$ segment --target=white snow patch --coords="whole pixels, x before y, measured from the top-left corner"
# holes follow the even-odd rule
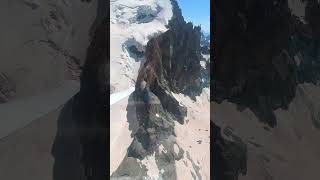
[[[200,61],[200,65],[205,69],[206,69],[206,62],[204,61]]]
[[[131,57],[127,49],[131,45],[135,46],[138,51],[143,52],[148,41],[153,37],[167,30],[166,26],[171,18],[172,16],[172,6],[170,0],[145,0],[141,1],[135,0],[115,0],[110,2],[110,46],[111,50],[110,55],[110,84],[115,87],[115,91],[121,91],[128,88],[133,85],[137,77],[140,66],[145,60],[145,58]]]
[[[159,151],[158,151],[161,155],[162,152],[167,153],[167,149],[166,151],[164,147],[161,143],[159,146],[159,150],[158,148]]]
[[[210,54],[201,54],[203,58],[207,61],[210,60]]]
[[[174,144],[174,150],[175,154],[179,154],[180,149],[179,148],[177,144]]]
[[[159,114],[156,113],[156,117],[160,117]]]
[[[179,95],[172,93],[172,94],[177,101],[179,102],[179,106],[183,107],[184,105],[179,97],[178,98]]]
[[[145,165],[145,166],[147,169],[147,174],[150,178],[152,180],[158,180],[159,178],[159,170],[156,163],[155,157],[155,153],[154,153],[150,156],[148,156],[139,162],[141,162],[141,164]]]
[[[135,88],[134,87],[130,87],[130,88],[124,91],[116,93],[111,94],[110,97],[110,105],[112,105],[117,102],[123,99],[128,96],[133,92],[135,91]]]

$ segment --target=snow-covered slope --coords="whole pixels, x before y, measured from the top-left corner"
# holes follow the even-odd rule
[[[155,0],[146,0],[142,1],[134,0],[115,0],[110,2],[110,11],[111,9],[110,18],[110,49],[111,47],[110,56],[110,87],[116,92],[127,89],[133,85],[136,79],[140,65],[144,61],[143,54],[145,46],[149,39],[167,30],[166,26],[171,18],[172,16],[172,9],[170,0],[163,0],[159,1]]]
[[[110,97],[110,105],[112,105],[125,98],[126,97],[128,97],[135,89],[136,88],[132,87],[127,90],[116,93],[111,94]]]
[[[200,96],[198,96],[196,101],[192,101],[189,97],[185,96],[182,94],[174,94],[181,104],[185,105],[188,109],[188,114],[186,118],[186,124],[182,125],[178,123],[175,123],[175,130],[177,137],[177,143],[185,152],[184,156],[180,161],[176,161],[176,165],[177,179],[179,180],[192,179],[193,175],[197,179],[210,180],[210,119],[210,106],[209,102],[210,94],[210,89],[204,88]]]
[[[170,0],[163,0],[159,1],[155,0],[146,0],[142,1],[134,0],[115,0],[110,2],[110,81],[111,97],[115,97],[114,101],[110,102],[111,106],[111,116],[110,127],[114,127],[116,129],[111,130],[110,136],[111,146],[111,154],[110,175],[117,169],[126,154],[125,153],[132,140],[130,136],[131,132],[127,118],[127,108],[129,99],[126,98],[120,102],[116,100],[120,98],[117,94],[121,93],[126,96],[130,95],[134,86],[139,70],[140,66],[144,61],[144,56],[145,46],[151,38],[167,30],[166,26],[171,18],[172,16],[172,8]],[[120,99],[124,98],[122,95]],[[128,92],[123,94],[122,92]],[[135,116],[135,114],[130,115]]]

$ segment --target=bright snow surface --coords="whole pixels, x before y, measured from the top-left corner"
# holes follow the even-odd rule
[[[130,87],[130,88],[124,91],[123,91],[116,93],[110,95],[110,105],[112,105],[117,102],[123,99],[128,96],[133,92],[134,92],[135,88],[134,87]]]
[[[111,49],[110,54],[110,84],[116,92],[125,90],[134,85],[141,63],[144,63],[144,57],[137,57],[130,52],[129,48],[133,46],[140,52],[144,52],[145,46],[150,39],[155,36],[166,31],[167,30],[166,26],[171,18],[172,16],[172,8],[170,0],[160,0],[162,1],[154,0],[116,0],[110,2],[110,36],[111,40],[110,45]]]

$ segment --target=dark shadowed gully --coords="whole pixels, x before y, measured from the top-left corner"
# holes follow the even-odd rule
[[[93,24],[94,33],[90,45],[87,50],[87,55],[81,76],[81,83],[80,92],[73,97],[65,106],[61,113],[58,123],[58,130],[52,150],[52,154],[55,158],[54,171],[54,180],[80,179],[93,180],[107,179],[108,175],[107,170],[108,165],[107,158],[108,144],[107,117],[106,112],[108,87],[106,83],[108,78],[105,71],[109,68],[107,58],[107,35],[108,21],[105,16],[101,16],[101,11],[108,12],[107,6],[100,6],[104,3],[100,3],[97,20]]]

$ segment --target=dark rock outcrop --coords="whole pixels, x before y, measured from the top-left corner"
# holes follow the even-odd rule
[[[306,81],[316,82],[319,77],[319,73],[318,58],[313,58],[309,56],[317,55],[319,50],[318,46],[317,27],[314,19],[319,16],[314,9],[319,7],[313,4],[309,14],[313,14],[312,18],[306,18],[310,25],[303,24],[291,12],[286,1],[268,1],[262,2],[254,0],[242,1],[218,1],[215,6],[216,20],[214,55],[213,75],[214,89],[213,100],[219,103],[225,100],[250,108],[262,122],[266,123],[273,128],[277,123],[273,110],[280,108],[287,109],[295,94],[297,84]],[[308,12],[308,5],[305,12]]]
[[[223,138],[221,134],[221,128],[212,122],[210,125],[211,127],[211,131],[213,131],[213,135],[212,140],[213,148],[212,152],[213,160],[212,164],[213,168],[213,180],[238,180],[239,174],[245,175],[247,172],[247,149],[246,145],[240,138],[235,135],[231,133],[229,136],[233,136],[232,137],[234,141],[230,141]]]
[[[107,93],[110,91],[108,83],[108,73],[106,72],[109,68],[109,63],[107,54],[108,50],[107,43],[109,41],[107,33],[108,21],[106,17],[98,17],[103,19],[95,29],[91,43],[87,50],[87,55],[80,78],[80,89],[79,93],[75,95],[73,104],[72,117],[76,120],[78,128],[77,133],[80,139],[82,153],[81,154],[81,162],[84,168],[86,179],[106,179],[109,175],[106,170],[108,167],[108,154],[106,153],[108,150],[108,135],[109,133],[107,127],[108,124],[106,110],[107,102],[109,102]]]
[[[206,65],[206,68],[202,67],[200,63],[203,59],[201,52],[200,40],[201,34],[200,27],[193,27],[192,23],[186,23],[183,17],[176,1],[172,0],[173,12],[173,16],[168,25],[168,31],[162,34],[156,36],[149,40],[144,52],[139,52],[132,48],[131,52],[136,55],[143,54],[146,60],[141,66],[136,82],[136,90],[130,97],[133,101],[139,126],[136,131],[132,135],[134,139],[128,149],[127,155],[121,166],[129,166],[127,160],[133,157],[135,158],[142,159],[154,153],[158,169],[162,171],[159,178],[162,179],[176,179],[177,175],[175,167],[175,160],[181,160],[185,155],[185,151],[180,147],[174,147],[177,144],[174,129],[175,121],[184,125],[184,120],[187,114],[187,108],[183,105],[175,98],[173,93],[182,93],[193,99],[201,93],[203,87],[208,87],[209,83],[209,61]],[[123,172],[126,172],[125,177],[134,177],[136,173],[125,170],[117,171],[111,177],[119,177],[123,176]],[[151,18],[146,15],[142,15],[139,19]],[[201,81],[204,77],[207,81]],[[159,149],[160,144],[163,150]]]
[[[15,96],[15,87],[14,83],[10,80],[6,74],[2,73],[0,73],[0,104],[3,103],[7,102],[12,98]]]
[[[203,75],[210,76],[207,72],[200,64],[202,57],[200,50],[200,35],[201,37],[200,27],[193,27],[192,23],[186,23],[183,18],[177,2],[172,0],[173,10],[173,16],[168,25],[169,30],[162,34],[151,39],[147,44],[145,53],[146,61],[143,65],[139,73],[137,80],[135,96],[136,110],[140,128],[135,135],[135,140],[129,149],[130,154],[142,159],[145,154],[151,153],[159,143],[165,141],[169,136],[174,135],[174,122],[175,120],[182,124],[187,113],[186,107],[177,101],[171,92],[185,94],[193,98],[201,93],[204,84],[201,80]],[[146,81],[150,101],[147,106],[144,100],[144,92],[138,90],[142,81]],[[142,146],[145,151],[141,149]]]
[[[141,164],[137,162],[137,159],[130,157],[126,157],[124,160],[115,172],[110,176],[110,180],[114,180],[125,179],[129,180],[134,179],[144,179],[146,176],[147,178],[147,173],[148,169],[144,166],[146,165],[141,165]]]
[[[87,58],[88,64],[85,65],[85,68],[81,77],[81,87],[79,95],[83,102],[83,116],[79,118],[81,126],[83,129],[81,140],[83,145],[84,152],[83,161],[88,171],[92,170],[92,174],[87,174],[90,178],[95,179],[105,178],[108,176],[106,170],[108,166],[106,161],[108,157],[107,151],[108,145],[108,138],[106,134],[108,134],[107,126],[108,122],[106,121],[107,117],[105,110],[108,101],[107,96],[108,89],[106,89],[107,78],[103,72],[106,65],[107,59],[106,51],[108,45],[104,45],[107,40],[103,38],[103,33],[106,33],[106,23],[102,23],[103,25],[99,26],[91,45],[88,50],[88,56]]]
[[[214,86],[212,91],[211,98],[215,102],[220,103],[225,100],[237,104],[240,109],[249,108],[263,122],[274,128],[278,123],[273,110],[281,108],[286,110],[297,94],[303,97],[304,105],[309,110],[315,127],[319,126],[318,122],[319,116],[318,106],[312,104],[305,90],[297,85],[308,82],[319,86],[320,74],[320,50],[319,46],[320,30],[320,5],[318,1],[312,0],[302,1],[306,3],[305,12],[305,22],[301,21],[288,6],[288,1],[273,0],[269,1],[247,0],[228,0],[224,1],[216,1],[214,8],[215,17],[213,64],[212,69]],[[246,149],[244,144],[228,129],[224,131],[226,135],[230,135],[236,141],[230,141],[222,137],[218,126],[212,123],[211,131],[214,133],[212,145],[213,163],[213,178],[217,180],[238,179],[239,172],[246,173]],[[259,149],[262,145],[252,142],[248,142]],[[264,127],[268,132],[273,133],[268,127]]]
[[[320,28],[319,23],[315,23],[320,21],[320,3],[312,0],[308,0],[305,10],[305,17],[307,24],[304,24],[298,21],[295,24],[296,30],[290,41],[290,49],[293,55],[293,57],[299,65],[297,69],[298,82],[301,83],[306,82],[320,85],[319,84],[320,76],[320,45],[319,47],[320,39]]]
[[[135,98],[137,117],[139,121],[139,128],[135,136],[135,140],[131,145],[129,149],[129,155],[133,155],[135,154],[137,158],[142,158],[146,155],[152,153],[155,149],[160,141],[167,139],[169,136],[174,134],[174,121],[173,117],[164,110],[159,99],[150,91],[150,106],[147,107],[143,100],[143,95],[139,94],[141,92],[136,92]]]
[[[169,30],[166,32],[150,40],[147,45],[146,50],[146,58],[147,60],[142,69],[137,80],[145,79],[150,86],[152,91],[158,85],[163,87],[163,89],[169,90],[175,93],[183,93],[193,98],[202,92],[200,75],[201,69],[200,61],[202,58],[200,50],[200,44],[201,30],[199,26],[193,27],[192,23],[186,23],[183,18],[176,1],[172,1],[173,9],[173,16],[168,25]]]
[[[107,118],[106,108],[108,100],[107,92],[111,90],[107,88],[108,79],[106,71],[109,65],[107,58],[107,33],[106,28],[108,27],[106,18],[96,29],[92,40],[87,50],[87,55],[81,76],[80,90],[66,105],[62,111],[58,123],[58,129],[52,149],[52,154],[55,160],[53,174],[54,180],[77,179],[84,179],[88,180],[99,179],[107,179],[109,175],[107,172],[108,166],[108,145],[109,133],[107,127],[108,123]]]

